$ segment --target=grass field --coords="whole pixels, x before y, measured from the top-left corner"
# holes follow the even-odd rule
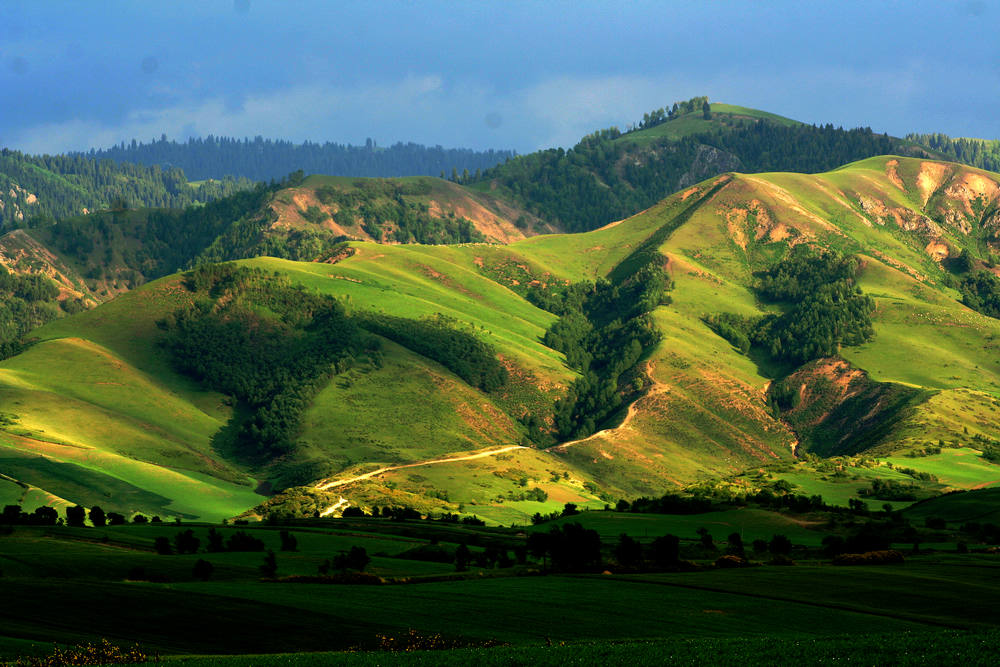
[[[381,577],[403,577],[416,583],[376,586],[261,582],[257,575],[263,553],[220,553],[162,556],[153,551],[153,539],[191,528],[205,546],[208,526],[171,524],[79,529],[18,527],[0,537],[0,594],[19,604],[0,606],[0,656],[14,656],[55,642],[76,643],[104,637],[123,643],[138,641],[149,650],[172,654],[259,654],[339,650],[375,646],[377,634],[399,636],[410,631],[472,642],[498,640],[512,647],[414,655],[406,659],[451,663],[469,655],[516,661],[519,656],[537,656],[544,664],[570,655],[651,658],[671,646],[692,659],[714,649],[724,659],[758,655],[825,655],[847,637],[891,633],[897,639],[883,644],[886,660],[915,646],[905,638],[943,630],[993,633],[1000,617],[992,602],[1000,587],[996,557],[985,554],[908,556],[906,566],[839,568],[807,560],[794,567],[764,567],[668,574],[539,575],[525,570],[472,570],[455,580],[454,565],[406,559],[411,548],[434,542],[451,549],[460,541],[513,545],[524,539],[523,533],[433,523],[370,521],[322,521],[289,527],[299,544],[296,552],[279,552],[278,527],[243,528],[277,551],[278,575],[314,574],[319,563],[353,546],[364,546],[372,557],[370,571]],[[642,538],[644,532],[669,530],[684,534],[700,523],[714,532],[744,528],[745,538],[779,529],[801,545],[811,538],[780,515],[740,510],[689,517],[659,517],[592,512],[575,517],[606,535],[606,552],[620,530]],[[178,659],[178,663],[199,665],[288,664],[368,664],[387,654]],[[209,582],[197,580],[191,572],[199,557],[216,566]],[[768,642],[777,651],[760,653],[760,642]],[[967,647],[975,658],[978,644],[974,638]],[[237,528],[219,527],[225,537]],[[946,642],[956,633],[937,635]]]

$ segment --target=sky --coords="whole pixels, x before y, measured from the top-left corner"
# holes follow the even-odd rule
[[[976,1],[832,2],[618,1],[439,1],[177,0],[144,1],[0,0],[0,146],[36,154],[107,147],[123,141],[215,135],[361,144],[370,136],[381,146],[401,141],[453,147],[514,149],[522,153],[554,146],[570,147],[592,130],[639,121],[645,112],[696,96],[765,110],[806,122],[847,127],[867,126],[899,137],[913,131],[1000,139],[1000,65],[1000,3]]]

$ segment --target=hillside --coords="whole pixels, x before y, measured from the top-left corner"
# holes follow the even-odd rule
[[[299,173],[279,183],[247,189],[205,204],[183,208],[116,208],[34,225],[0,236],[0,263],[13,272],[48,276],[60,287],[59,300],[74,299],[87,308],[171,272],[204,262],[248,258],[262,255],[307,261],[327,261],[339,251],[341,243],[348,240],[376,240],[382,243],[414,243],[439,244],[469,242],[507,243],[552,228],[528,213],[495,197],[441,179],[426,177],[402,179],[363,179],[316,176],[305,178]]]
[[[22,461],[14,478],[63,498],[71,492],[36,459],[79,466],[160,496],[159,511],[211,515],[191,508],[185,485],[202,479],[220,494],[215,510],[234,507],[252,491],[299,486],[268,502],[272,511],[306,515],[336,507],[394,505],[473,513],[504,524],[572,502],[595,504],[654,494],[774,464],[793,465],[793,452],[904,458],[911,469],[933,471],[945,489],[995,483],[994,465],[973,453],[977,464],[961,476],[956,453],[989,451],[1000,438],[1000,424],[994,417],[1000,374],[993,348],[1000,322],[963,306],[956,286],[971,272],[992,266],[1000,176],[959,165],[900,157],[878,157],[820,174],[728,174],[696,184],[629,219],[581,235],[542,235],[504,245],[388,245],[354,240],[329,263],[266,258],[244,260],[240,266],[263,271],[260,287],[244,296],[233,287],[190,287],[192,279],[173,274],[87,312],[54,322],[34,332],[43,342],[0,364],[0,391],[11,412],[0,437]],[[290,303],[275,290],[280,283],[339,299],[351,319],[381,342],[317,388],[303,411],[291,450],[272,460],[234,459],[212,434],[241,411],[240,405],[179,372],[162,346],[164,318],[203,302],[207,314],[241,302],[266,320],[312,330],[308,321],[256,303]],[[747,355],[708,326],[711,316],[729,312],[748,321],[788,308],[761,296],[761,273],[808,247],[856,256],[856,284],[872,302],[873,339],[836,345],[841,358],[788,377],[797,367],[753,345]],[[553,348],[552,325],[569,317],[586,317],[595,328],[615,316],[659,332],[638,342],[638,357],[612,371],[582,367]],[[507,379],[496,388],[471,385],[454,358],[437,357],[410,334],[412,317],[487,343],[505,366]],[[589,376],[623,408],[590,425],[560,426],[568,409],[586,409]],[[621,310],[648,298],[638,287],[663,269],[670,278],[665,293],[631,315]],[[574,284],[608,278],[579,292]],[[804,398],[792,406],[787,386]],[[54,378],[46,366],[71,369]],[[855,429],[860,414],[867,430]]]

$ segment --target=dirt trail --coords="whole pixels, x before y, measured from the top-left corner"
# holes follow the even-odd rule
[[[511,445],[499,448],[462,456],[437,459],[380,468],[367,473],[344,479],[318,482],[313,488],[322,491],[345,486],[370,479],[391,471],[416,467],[473,460],[489,457],[508,452],[528,448],[520,445]],[[608,436],[627,428],[637,412],[639,403],[648,398],[669,391],[669,387],[653,379],[653,362],[647,361],[645,372],[651,384],[647,392],[628,406],[626,416],[620,425],[597,432],[585,438],[560,444],[544,451],[561,451],[569,447],[583,443],[600,436]],[[327,516],[348,506],[347,499],[340,497],[337,503],[323,510],[319,516]]]
[[[430,460],[407,464],[384,467],[361,475],[341,480],[319,482],[314,488],[321,491],[344,486],[357,482],[366,480],[384,473],[396,470],[422,466],[465,461],[474,460],[496,455],[511,451],[528,448],[520,445],[512,445],[463,456]],[[349,504],[348,500],[341,496],[337,503],[328,507],[321,512],[319,516],[324,517],[346,508]]]
[[[349,502],[345,498],[341,496],[336,504],[332,505],[324,510],[320,513],[320,517],[324,517],[330,515],[338,510],[342,510],[348,506]]]
[[[626,430],[638,411],[638,405],[647,398],[668,392],[671,388],[653,379],[653,365],[651,361],[647,361],[645,373],[647,377],[652,384],[644,394],[629,405],[624,419],[618,426],[602,430],[584,438],[563,443],[550,448],[546,451],[563,451],[570,447],[584,443],[599,437],[613,437],[616,433]]]
[[[357,482],[366,480],[391,471],[421,466],[473,460],[496,455],[511,451],[528,448],[520,445],[512,445],[464,456],[430,460],[407,464],[385,467],[347,479],[319,483],[314,488],[320,491],[343,486]]]

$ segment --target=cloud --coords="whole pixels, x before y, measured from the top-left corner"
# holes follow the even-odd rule
[[[297,141],[332,141],[358,144],[370,136],[382,144],[403,141],[475,148],[515,148],[522,152],[555,146],[572,146],[585,134],[610,125],[624,126],[641,118],[644,112],[698,95],[709,95],[711,99],[760,108],[809,122],[851,126],[872,124],[877,131],[905,133],[934,73],[925,63],[913,62],[860,72],[843,68],[758,71],[751,77],[737,69],[700,77],[689,74],[654,76],[623,75],[550,77],[504,92],[477,80],[448,80],[436,73],[413,75],[392,81],[350,87],[313,83],[262,94],[237,97],[220,95],[200,100],[184,100],[181,90],[161,91],[166,106],[131,110],[120,123],[79,120],[38,125],[8,137],[9,146],[32,153],[57,152],[105,147],[134,138],[145,141],[164,134],[181,141],[190,136],[260,136]],[[893,119],[896,125],[880,126],[879,119]],[[825,115],[815,118],[818,103]]]

